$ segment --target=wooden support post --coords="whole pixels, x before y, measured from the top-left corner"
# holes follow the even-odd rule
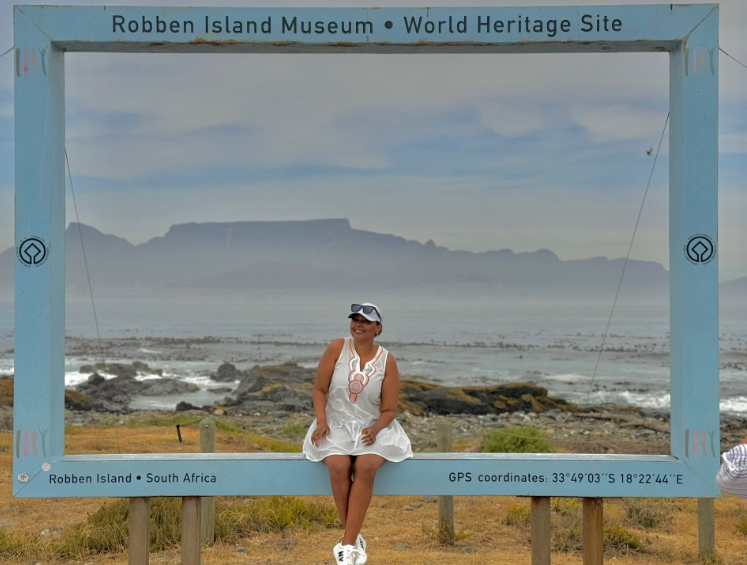
[[[183,497],[182,502],[182,520],[181,539],[182,565],[200,565],[201,555],[201,535],[200,526],[201,504],[201,497]]]
[[[550,497],[532,497],[531,507],[532,511],[531,515],[532,519],[531,544],[532,558],[531,565],[550,565],[551,561],[551,522]]]
[[[213,545],[215,540],[215,501],[214,497],[202,497],[201,524],[201,537],[202,543]],[[209,416],[200,421],[200,447],[202,453],[215,453],[216,425],[214,420]]]
[[[583,498],[583,544],[584,548],[583,561],[583,565],[602,565],[604,552],[603,537],[603,498]]]
[[[151,498],[136,497],[130,499],[130,504],[128,520],[129,535],[128,546],[128,565],[148,565],[149,561],[150,527],[150,510]]]
[[[706,558],[712,557],[715,553],[715,512],[714,499],[710,498],[700,498],[698,501],[698,525],[699,557]]]
[[[454,496],[438,496],[438,520],[439,538],[442,543],[453,545],[455,541]],[[437,427],[437,445],[438,451],[444,453],[452,451],[452,428],[450,422],[440,422]]]

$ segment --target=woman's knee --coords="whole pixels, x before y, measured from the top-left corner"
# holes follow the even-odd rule
[[[355,463],[354,470],[355,477],[369,478],[367,479],[374,479],[378,470],[382,466],[383,462],[380,458],[366,457],[358,457]]]
[[[336,480],[345,479],[350,479],[353,467],[351,457],[347,456],[331,456],[326,458],[324,462],[328,468],[329,472],[331,478]]]

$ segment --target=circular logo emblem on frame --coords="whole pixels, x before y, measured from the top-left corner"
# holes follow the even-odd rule
[[[28,473],[22,472],[17,475],[17,478],[18,482],[23,483],[28,483],[30,479],[30,477]]]
[[[48,259],[48,249],[43,239],[33,236],[23,240],[17,248],[17,256],[20,262],[26,266],[40,266]]]
[[[685,256],[692,264],[701,265],[707,264],[712,261],[716,254],[716,247],[711,238],[705,234],[697,234],[690,237],[684,247]]]

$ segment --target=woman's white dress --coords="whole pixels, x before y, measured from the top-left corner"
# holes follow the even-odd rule
[[[352,337],[347,337],[341,353],[336,363],[327,396],[326,414],[330,432],[320,440],[318,447],[311,442],[311,437],[317,426],[316,417],[308,429],[303,445],[303,452],[309,460],[320,461],[330,455],[352,455],[377,454],[392,462],[398,462],[413,456],[410,441],[399,422],[395,419],[377,434],[375,442],[371,445],[365,446],[362,441],[361,434],[362,430],[374,424],[380,416],[381,392],[388,352],[380,345],[374,358],[361,369],[360,359],[355,349]]]

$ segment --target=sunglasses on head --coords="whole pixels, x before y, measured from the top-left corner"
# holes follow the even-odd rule
[[[362,312],[365,314],[370,314],[375,311],[381,320],[381,315],[377,309],[373,306],[368,305],[352,304],[351,307],[351,312],[356,313]]]

